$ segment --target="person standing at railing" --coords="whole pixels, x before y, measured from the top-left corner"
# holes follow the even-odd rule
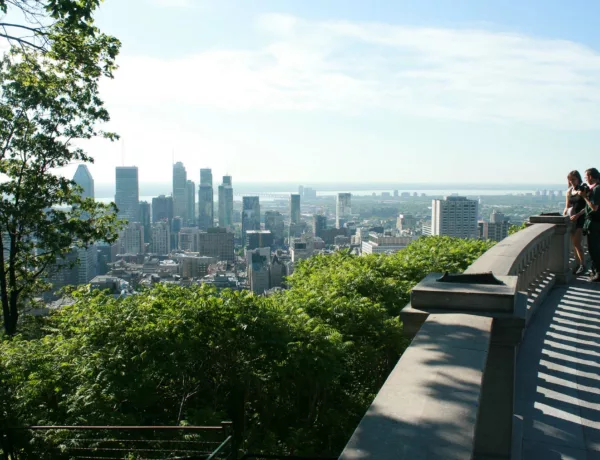
[[[600,172],[595,168],[591,168],[585,171],[586,180],[590,187],[590,191],[583,190],[579,193],[584,199],[586,203],[585,218],[583,232],[587,237],[588,248],[592,262],[592,268],[593,272],[590,281],[600,281],[600,274],[598,270],[600,267],[600,188],[598,185],[600,182]]]
[[[583,182],[580,174],[577,170],[573,170],[567,176],[569,188],[566,195],[566,205],[562,215],[568,215],[573,223],[573,228],[571,234],[571,238],[576,256],[577,264],[573,273],[579,275],[585,273],[585,264],[584,253],[582,243],[582,231],[585,220],[585,215],[586,203],[580,192],[588,188]]]

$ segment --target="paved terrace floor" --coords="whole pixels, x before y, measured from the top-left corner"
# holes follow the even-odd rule
[[[529,327],[518,354],[517,369],[515,441],[513,447],[514,458],[526,460],[600,460],[600,283],[591,283],[582,277],[567,286],[556,286],[541,306]]]

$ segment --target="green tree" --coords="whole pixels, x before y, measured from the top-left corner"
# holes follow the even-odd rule
[[[518,232],[519,231],[524,229],[527,228],[527,223],[525,222],[520,225],[512,225],[510,226],[508,231],[508,235],[511,235]]]
[[[0,12],[6,15],[0,19],[0,37],[12,44],[24,48],[30,48],[42,51],[46,51],[51,48],[57,28],[68,29],[72,32],[78,31],[86,34],[95,33],[92,16],[93,12],[99,5],[102,0],[0,0]],[[7,14],[12,18],[8,21]]]
[[[492,245],[486,242],[438,237],[421,238],[398,254],[358,257],[343,253],[315,257],[299,263],[296,272],[289,278],[291,289],[274,296],[258,297],[246,292],[218,291],[204,287],[158,286],[121,300],[100,292],[73,291],[75,303],[39,321],[42,328],[28,327],[27,332],[0,343],[0,406],[13,425],[54,424],[170,425],[174,424],[213,425],[225,419],[233,420],[237,444],[245,450],[302,455],[336,455],[340,452],[406,346],[397,312],[406,304],[412,286],[430,271],[462,271]]]
[[[47,45],[43,51],[29,48],[14,47],[0,60],[0,173],[5,178],[0,187],[0,295],[5,332],[10,336],[16,332],[20,308],[45,286],[44,277],[73,245],[86,246],[97,240],[113,241],[116,237],[117,224],[114,205],[103,205],[81,197],[79,188],[72,181],[56,174],[56,170],[72,162],[89,162],[93,161],[76,142],[99,136],[114,139],[116,135],[101,131],[97,125],[110,119],[98,92],[99,79],[112,77],[120,44],[115,38],[99,33],[85,12],[69,13],[83,5],[91,13],[98,1],[48,1],[45,5],[55,22],[44,29]],[[38,4],[43,2],[7,2],[0,6]]]

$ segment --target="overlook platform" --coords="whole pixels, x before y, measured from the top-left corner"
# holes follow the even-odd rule
[[[514,441],[522,459],[543,460],[567,459],[571,460],[600,460],[600,283],[591,283],[583,277],[565,286],[556,286],[543,303],[520,346],[517,362],[517,379],[515,400],[516,434]]]
[[[340,460],[431,460],[435,459],[600,460],[600,283],[590,283],[586,277],[575,278],[571,275],[574,262],[570,242],[570,222],[564,217],[533,216],[528,228],[501,241],[469,267],[464,277],[449,283],[432,274],[414,288],[410,303],[402,311],[405,334],[414,338],[381,389],[341,455]],[[490,272],[501,282],[496,283],[478,275]]]

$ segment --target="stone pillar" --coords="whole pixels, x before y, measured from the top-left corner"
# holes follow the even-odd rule
[[[530,216],[530,223],[533,224],[543,223],[555,225],[555,231],[551,240],[548,267],[549,271],[556,276],[556,284],[568,284],[573,277],[570,265],[571,242],[570,235],[572,225],[568,216],[548,216],[540,215],[540,216]]]
[[[527,299],[525,295],[517,292],[515,300],[515,311],[516,315],[512,318],[495,318],[493,323],[491,341],[482,388],[482,393],[475,437],[474,456],[484,458],[510,459],[512,447],[514,414],[517,346],[521,342],[524,329],[524,319],[521,313],[526,307]]]
[[[405,334],[411,337],[416,333],[429,314],[458,312],[484,316],[493,318],[491,340],[481,390],[473,451],[475,457],[485,458],[510,459],[512,443],[517,346],[521,342],[525,325],[527,302],[526,295],[517,291],[517,276],[494,276],[498,284],[482,283],[476,278],[490,274],[466,274],[453,282],[441,282],[441,274],[430,274],[411,291],[411,303],[402,310],[401,317],[405,325]]]

